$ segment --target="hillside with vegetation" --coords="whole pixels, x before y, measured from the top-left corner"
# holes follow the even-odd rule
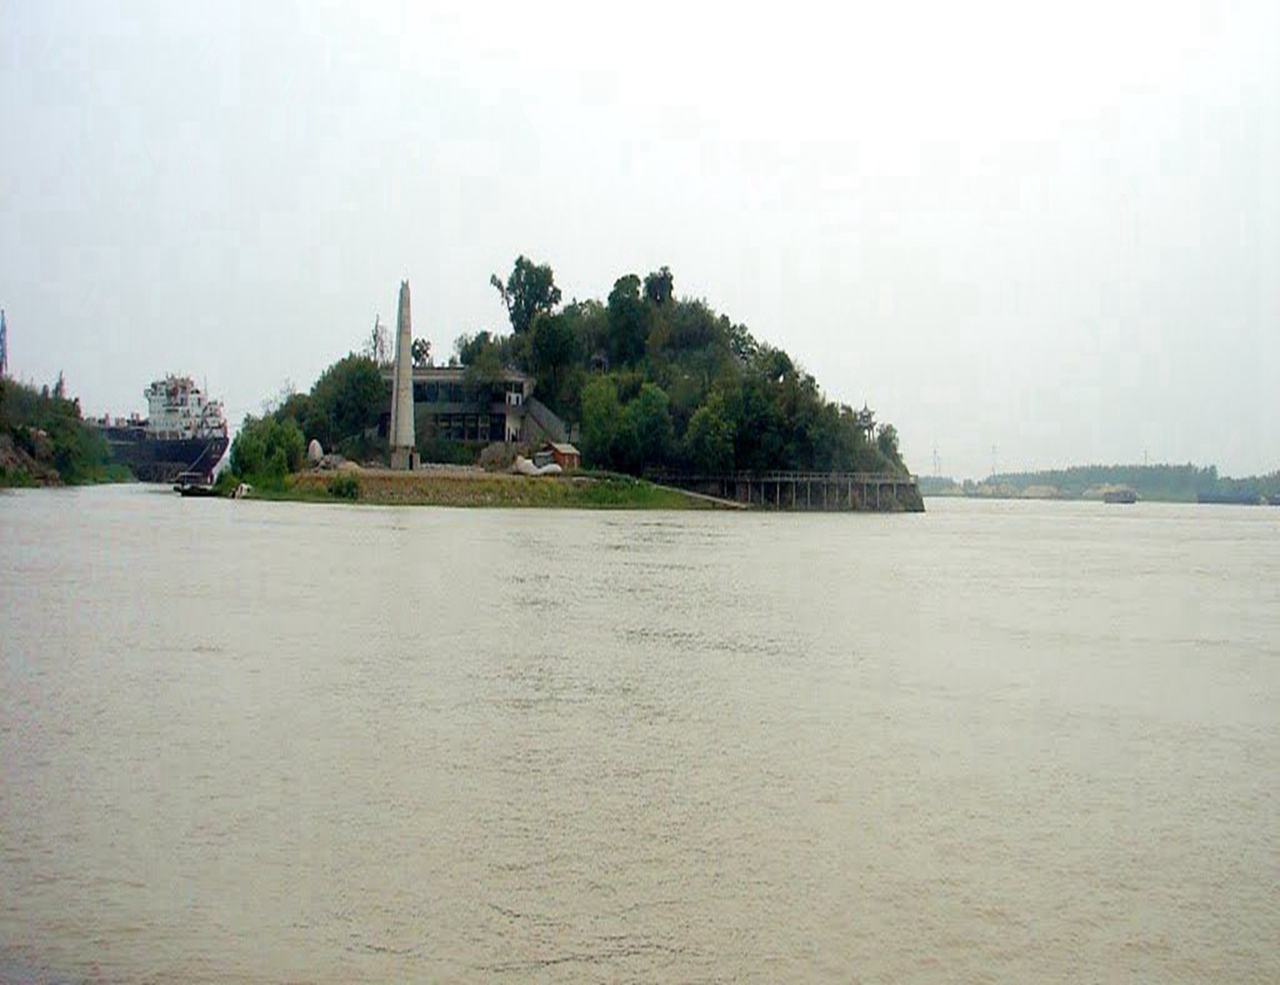
[[[814,378],[781,349],[757,340],[747,327],[714,310],[703,300],[676,297],[673,273],[665,267],[642,278],[630,273],[617,279],[606,300],[573,301],[562,307],[551,268],[520,256],[506,280],[490,278],[507,310],[511,331],[499,337],[486,332],[457,341],[459,361],[482,374],[509,364],[538,378],[537,397],[565,420],[580,422],[584,462],[633,474],[651,467],[708,472],[784,470],[905,472],[894,427],[885,424],[871,442],[856,425],[853,408],[827,401]]]
[[[99,432],[84,422],[78,400],[66,397],[64,382],[61,375],[55,385],[39,388],[8,378],[0,378],[0,487],[73,485],[126,480],[131,477],[127,469],[111,463],[107,444]]]
[[[756,339],[747,327],[714,310],[704,300],[676,297],[673,273],[665,267],[642,278],[630,273],[617,279],[606,300],[573,300],[564,305],[551,268],[520,256],[506,278],[491,277],[511,330],[458,336],[450,363],[465,366],[467,378],[478,384],[498,379],[505,366],[535,377],[535,396],[566,422],[579,425],[584,466],[636,475],[648,470],[707,472],[790,470],[855,471],[906,474],[894,426],[883,424],[870,441],[858,426],[853,408],[827,400],[815,379],[781,349]],[[387,449],[374,432],[387,406],[386,385],[377,367],[389,357],[384,329],[376,328],[363,353],[349,355],[328,368],[308,394],[290,394],[268,418],[247,420],[233,453],[233,467],[279,475],[293,464],[306,442],[317,438],[324,448],[363,460],[383,458]],[[419,435],[424,461],[474,462],[480,449]],[[426,361],[430,347],[420,339],[414,345],[414,362]]]

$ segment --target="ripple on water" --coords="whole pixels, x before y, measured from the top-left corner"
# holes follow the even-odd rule
[[[1054,504],[943,503],[924,517],[871,517],[336,510],[281,504],[192,504],[128,489],[7,497],[0,515],[0,616],[0,980],[25,982],[342,981],[1280,981],[1274,898],[1280,879],[1280,674],[1280,526],[1265,513],[1224,514],[1176,508],[1115,514]]]

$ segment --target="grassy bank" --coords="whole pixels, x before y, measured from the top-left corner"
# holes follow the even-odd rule
[[[319,502],[355,502],[379,505],[424,505],[470,507],[687,510],[716,508],[722,504],[640,480],[623,477],[562,476],[533,478],[460,469],[431,469],[412,473],[372,470],[348,473],[310,472],[290,476],[279,490],[255,490],[255,498]]]

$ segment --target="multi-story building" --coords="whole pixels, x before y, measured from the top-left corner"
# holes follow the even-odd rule
[[[414,407],[419,439],[437,438],[458,441],[497,442],[515,443],[532,439],[526,432],[527,404],[532,395],[535,380],[513,369],[504,369],[499,379],[485,383],[468,382],[466,367],[414,367],[412,371]],[[391,377],[389,368],[383,375],[390,383]]]

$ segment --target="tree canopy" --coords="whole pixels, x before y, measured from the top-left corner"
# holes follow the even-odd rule
[[[338,448],[349,442],[358,441],[369,431],[377,426],[382,415],[389,407],[388,392],[380,371],[371,357],[352,353],[331,365],[322,373],[309,394],[291,393],[270,416],[280,421],[289,420],[296,425],[306,440],[317,439],[326,450]]]
[[[673,299],[674,278],[669,268],[664,265],[659,271],[648,274],[644,280],[644,292],[647,300],[657,306],[662,306],[670,303]]]
[[[286,475],[299,469],[305,455],[305,440],[302,431],[292,419],[269,416],[258,418],[250,416],[245,419],[231,449],[230,467],[233,474],[254,484],[270,486],[282,483]]]
[[[620,366],[635,365],[643,358],[649,333],[650,309],[641,296],[641,280],[632,273],[617,279],[608,298],[607,314],[608,324],[608,353],[612,364]]]
[[[552,312],[559,298],[552,271],[520,256],[505,285],[492,277],[511,313],[513,334],[501,337],[484,332],[458,339],[458,354],[464,365],[473,365],[483,354],[536,376],[537,396],[563,417],[581,424],[584,461],[597,466],[633,472],[649,468],[752,470],[788,469],[905,471],[892,425],[869,442],[849,407],[828,402],[815,381],[782,349],[757,341],[749,329],[716,312],[703,300],[674,297],[674,273],[665,266],[642,277],[630,272],[616,278],[605,302],[575,299],[558,313]],[[540,305],[518,299],[540,297]]]
[[[497,274],[491,275],[490,282],[498,292],[507,311],[513,332],[519,335],[528,332],[539,314],[549,314],[561,301],[561,291],[555,284],[552,270],[549,265],[538,265],[522,255],[515,260],[512,272],[504,283]]]

